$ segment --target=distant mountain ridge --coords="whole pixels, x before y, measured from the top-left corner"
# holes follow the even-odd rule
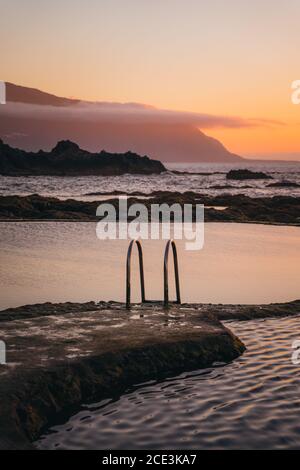
[[[0,137],[11,145],[23,148],[29,151],[36,151],[41,148],[49,150],[60,140],[70,140],[92,152],[97,152],[103,148],[112,153],[123,153],[128,150],[164,161],[173,162],[212,162],[231,163],[244,162],[243,158],[228,151],[218,140],[208,136],[198,129],[196,125],[166,119],[158,120],[151,113],[141,121],[139,113],[152,108],[131,103],[125,105],[114,103],[94,103],[58,97],[42,91],[12,84],[6,82],[7,94],[7,104],[0,106]],[[105,114],[106,106],[110,106],[109,112]]]
[[[159,161],[149,159],[147,156],[142,157],[134,153],[130,152],[123,154],[113,154],[103,151],[99,153],[91,153],[82,149],[76,144],[70,141],[61,141],[49,152],[40,151],[35,153],[13,148],[6,144],[0,138],[0,174],[8,176],[54,175],[59,176],[107,175],[118,175],[126,173],[151,174],[158,174],[167,170]]]
[[[59,97],[55,95],[44,92],[37,89],[16,85],[12,83],[6,81],[6,98],[8,102],[15,102],[31,104],[44,105],[57,106],[61,106],[74,105],[80,101],[72,99]]]

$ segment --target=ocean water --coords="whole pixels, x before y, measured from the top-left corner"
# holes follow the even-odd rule
[[[39,449],[300,449],[300,425],[299,421],[300,405],[299,395],[300,389],[300,365],[292,364],[293,340],[300,340],[300,316],[291,318],[272,319],[241,322],[226,322],[227,326],[244,341],[248,350],[239,358],[230,364],[197,371],[170,378],[161,382],[151,382],[132,387],[124,394],[95,404],[84,404],[65,422],[54,426],[35,443]]]
[[[280,181],[291,181],[300,185],[300,163],[255,164],[250,162],[243,164],[167,164],[169,172],[158,175],[131,175],[127,174],[120,176],[103,177],[99,176],[71,177],[55,177],[51,176],[35,177],[10,177],[0,176],[0,195],[27,195],[35,193],[46,196],[55,196],[63,199],[68,198],[83,200],[100,200],[104,198],[90,193],[120,191],[128,192],[139,191],[145,193],[150,193],[157,190],[174,191],[193,191],[204,194],[215,195],[226,193],[233,194],[244,194],[252,197],[280,195],[300,196],[300,187],[292,188],[268,188],[268,184]],[[246,180],[242,181],[226,180],[226,173],[231,169],[248,168],[254,171],[262,171],[272,176],[274,180]],[[180,175],[172,173],[172,170],[205,173],[211,173],[207,175],[184,174]],[[220,189],[213,187],[230,185],[230,188]]]

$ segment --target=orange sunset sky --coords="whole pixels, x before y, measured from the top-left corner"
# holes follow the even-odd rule
[[[165,109],[239,117],[247,120],[248,126],[241,128],[202,128],[205,133],[219,139],[232,152],[246,156],[264,156],[300,159],[300,105],[293,105],[291,99],[291,83],[300,78],[300,0],[294,0],[210,0],[209,2],[198,0],[57,0],[48,1],[28,0],[0,0],[0,42],[1,54],[0,79],[22,85],[36,88],[62,96],[101,101],[146,103]],[[259,125],[251,120],[260,119]]]

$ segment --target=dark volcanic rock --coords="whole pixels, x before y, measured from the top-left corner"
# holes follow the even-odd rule
[[[83,402],[98,401],[123,392],[130,386],[139,382],[167,377],[183,372],[212,366],[216,362],[230,362],[245,351],[245,346],[237,337],[221,324],[220,320],[265,318],[299,314],[300,300],[288,303],[263,305],[237,305],[189,304],[175,305],[166,310],[156,304],[134,305],[134,311],[125,310],[124,305],[116,302],[44,304],[24,306],[0,312],[1,335],[7,343],[14,346],[8,350],[7,365],[0,365],[0,449],[11,449],[34,448],[31,444],[59,413],[67,414]]]
[[[239,169],[237,170],[231,170],[227,173],[226,178],[228,179],[237,180],[258,179],[273,179],[271,176],[266,174],[267,173],[259,172],[254,172],[250,170],[246,169]]]
[[[192,204],[195,208],[195,204],[205,204],[205,222],[228,222],[300,225],[300,197],[280,196],[257,198],[253,198],[243,195],[232,195],[228,194],[212,197],[190,192],[183,193],[163,191],[156,191],[151,194],[151,199],[146,195],[146,199],[137,199],[134,193],[129,194],[128,205],[138,202],[144,204],[150,213],[152,204],[161,204],[166,203],[170,205],[177,203],[181,205],[186,204]],[[71,199],[63,200],[35,195],[27,196],[0,196],[0,220],[63,220],[92,221],[101,220],[96,215],[96,210],[101,201],[80,201]],[[112,199],[105,200],[118,210],[119,201],[116,195],[112,194]],[[224,210],[215,210],[215,207],[220,207]],[[195,217],[195,210],[192,215]],[[139,192],[139,196],[144,195]]]
[[[92,153],[81,149],[77,144],[67,140],[61,141],[49,152],[40,151],[35,153],[13,148],[4,143],[0,139],[0,174],[10,176],[48,175],[71,176],[94,175],[118,175],[126,173],[145,174],[160,173],[166,171],[164,165],[159,161],[150,159],[146,156],[142,157],[129,151],[122,154],[116,154],[103,151],[99,153]]]
[[[99,202],[86,203],[81,201],[71,200],[61,200],[54,198],[41,197],[41,196],[35,194],[23,197],[15,196],[0,197],[0,219],[29,219],[50,220],[65,219],[82,221],[96,219],[96,209],[99,204]]]
[[[0,449],[30,448],[30,444],[58,413],[68,412],[69,408],[90,401],[101,400],[123,392],[131,385],[145,381],[167,377],[183,372],[212,366],[216,362],[230,362],[245,351],[243,343],[214,317],[208,314],[203,315],[200,310],[173,306],[169,311],[155,305],[143,307],[132,314],[121,305],[113,304],[94,305],[93,311],[90,304],[79,308],[69,305],[53,305],[46,304],[47,315],[43,315],[43,305],[36,306],[41,315],[20,318],[21,308],[16,313],[10,312],[10,319],[1,322],[1,336],[10,347],[7,352],[7,365],[0,365]]]
[[[300,185],[295,182],[288,181],[286,180],[287,181],[282,181],[268,184],[267,187],[275,187],[283,188],[296,187],[300,187]]]

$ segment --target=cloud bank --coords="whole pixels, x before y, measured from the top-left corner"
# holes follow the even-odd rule
[[[82,101],[71,106],[60,106],[40,105],[11,102],[0,106],[0,116],[5,116],[9,118],[31,118],[45,120],[54,119],[57,121],[81,121],[97,123],[136,124],[150,124],[173,125],[177,124],[191,126],[203,129],[226,128],[241,128],[279,125],[283,125],[283,122],[254,118],[247,119],[234,116],[213,115],[209,114],[167,110],[137,103],[111,103],[107,102],[91,103]]]

